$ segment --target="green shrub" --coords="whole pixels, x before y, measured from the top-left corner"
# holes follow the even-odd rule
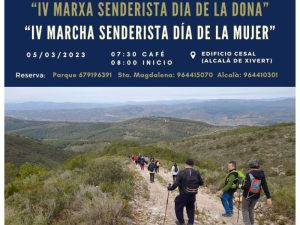
[[[12,195],[16,192],[24,190],[32,190],[44,184],[41,180],[43,180],[48,170],[44,167],[39,165],[35,165],[27,162],[20,166],[20,167],[17,173],[18,176],[14,176],[14,178],[11,177],[10,182],[5,185],[5,198],[7,198]],[[9,165],[9,166],[11,170],[11,165]]]
[[[31,175],[37,174],[35,175],[41,175],[45,173],[46,172],[46,168],[42,166],[33,164],[27,162],[20,166],[18,174],[19,174],[21,178],[25,178]]]
[[[225,143],[226,148],[229,148],[234,146],[238,144],[239,143],[234,140],[230,140]]]
[[[107,158],[103,158],[105,159],[101,159],[94,162],[94,161],[89,164],[86,169],[87,170],[89,174],[88,175],[87,182],[90,184],[95,185],[99,185],[100,182],[105,182],[109,183],[120,182],[121,180],[125,175],[121,165],[115,161],[111,159]]]
[[[205,184],[214,192],[220,190],[224,185],[224,181],[226,174],[219,172],[215,172],[209,171],[204,174],[204,180]]]
[[[132,173],[124,169],[119,161],[108,157],[105,157],[92,161],[85,169],[87,175],[85,182],[88,184],[96,186],[100,186],[101,190],[105,192],[109,192],[114,194],[119,195],[125,199],[130,199],[133,195],[133,185],[134,179]]]
[[[70,168],[66,170],[61,168],[51,171],[43,171],[48,176],[40,176],[40,166],[27,164],[22,167],[22,175],[10,183],[6,185],[6,208],[5,218],[6,224],[19,225],[42,225],[55,224],[59,225],[68,224],[83,224],[92,225],[96,224],[107,225],[115,224],[124,225],[132,222],[127,217],[131,215],[131,207],[127,202],[134,197],[134,183],[133,174],[123,168],[123,164],[124,158],[120,159],[113,159],[109,157],[95,158],[95,154],[86,154],[82,156],[75,157],[64,164],[63,168]]]
[[[259,151],[259,147],[257,146],[251,146],[250,151],[256,153],[254,152],[258,152]]]
[[[247,142],[251,143],[251,142],[255,141],[255,138],[251,136],[249,136],[246,138]]]
[[[291,217],[293,218],[295,214],[295,186],[293,185],[286,185],[284,186],[283,186],[275,188],[273,195],[274,206],[276,211],[279,213],[277,214],[285,214],[285,216]]]
[[[109,198],[98,188],[94,186],[88,185],[86,186],[80,186],[78,190],[75,194],[75,196],[69,207],[70,207],[70,216],[68,219],[71,224],[77,225],[81,224],[92,225],[96,224],[107,225],[116,224],[125,225],[126,221],[123,216],[126,212],[127,204],[123,201],[119,199],[115,199]]]
[[[295,174],[295,169],[288,169],[286,172],[286,176],[294,176]]]
[[[65,169],[74,170],[72,169],[79,168],[84,168],[86,166],[87,162],[87,160],[85,156],[83,155],[80,155],[76,156],[64,162],[64,165]]]
[[[216,145],[216,149],[222,149],[224,147],[222,145],[218,144]]]
[[[197,164],[197,165],[200,169],[204,169],[213,170],[213,171],[218,169],[218,167],[213,161],[209,160],[208,161],[204,161]]]
[[[5,163],[5,184],[12,182],[14,180],[18,173],[18,169],[16,165],[12,163]]]
[[[288,137],[286,141],[289,143],[295,143],[295,138],[293,137],[289,137],[289,139]]]
[[[18,191],[18,189],[14,183],[9,183],[5,185],[5,198],[6,198],[10,196],[16,192]]]

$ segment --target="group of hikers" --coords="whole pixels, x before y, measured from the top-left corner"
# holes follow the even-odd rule
[[[224,187],[216,194],[220,198],[225,212],[221,216],[230,217],[233,215],[233,200],[234,194],[237,190],[242,191],[242,209],[243,221],[245,225],[254,225],[254,209],[257,202],[260,197],[261,190],[263,189],[267,199],[267,205],[271,207],[272,202],[266,179],[263,170],[260,169],[259,161],[254,159],[248,162],[249,172],[244,175],[241,171],[237,170],[237,166],[235,161],[231,161],[227,163],[227,168],[228,172],[224,183]],[[172,185],[168,185],[167,189],[170,191],[175,190],[178,186],[179,190],[179,194],[175,199],[175,211],[177,219],[176,225],[184,225],[185,221],[183,215],[183,209],[186,208],[188,219],[188,225],[193,225],[194,221],[196,194],[198,193],[198,188],[204,184],[199,171],[193,169],[194,163],[192,159],[188,159],[185,163],[185,170],[179,171],[175,180]]]
[[[242,206],[242,210],[243,221],[245,225],[254,225],[254,208],[260,197],[261,190],[263,190],[267,198],[267,205],[271,207],[272,203],[271,197],[264,172],[260,167],[259,161],[255,159],[248,161],[249,170],[246,175],[237,169],[237,165],[235,161],[229,161],[227,164],[227,173],[222,190],[218,191],[217,195],[220,199],[224,208],[223,217],[232,217],[234,205],[233,201],[234,199],[234,193],[238,192],[238,219],[239,217],[240,201]],[[185,225],[184,215],[183,212],[185,207],[187,212],[188,221],[187,225],[193,225],[194,223],[196,195],[200,186],[204,185],[204,182],[198,170],[194,170],[194,163],[192,159],[187,159],[185,163],[185,168],[181,170],[175,162],[171,169],[171,173],[173,178],[173,184],[169,184],[167,188],[168,191],[174,191],[178,186],[179,194],[175,199],[175,212],[177,220],[176,225]],[[150,175],[150,182],[154,182],[154,177],[157,160],[151,158],[148,168]]]
[[[154,181],[155,173],[159,173],[160,165],[160,161],[153,158],[151,158],[149,163],[145,156],[139,154],[137,155],[132,155],[131,157],[132,161],[134,161],[136,165],[139,165],[142,171],[144,170],[144,166],[147,165],[148,165],[148,170],[150,174],[150,183],[153,183]]]

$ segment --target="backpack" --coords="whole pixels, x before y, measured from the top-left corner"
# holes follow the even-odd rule
[[[190,169],[188,173],[186,173],[185,180],[185,185],[184,190],[185,194],[192,194],[194,195],[198,193],[199,183],[198,173],[197,172]]]
[[[157,168],[158,167],[160,166],[160,162],[158,160],[156,163]]]
[[[245,175],[242,171],[238,170],[235,170],[231,171],[227,176],[227,180],[232,173],[236,176],[234,177],[236,177],[232,186],[231,187],[232,190],[236,190],[242,186],[244,185],[246,176]]]
[[[154,163],[150,163],[148,167],[148,171],[153,172],[154,172],[155,168],[155,164]]]
[[[246,176],[245,175],[242,171],[238,170],[237,171],[238,175],[237,180],[237,188],[240,188],[241,185],[242,187],[245,183]]]
[[[253,193],[255,194],[260,193],[261,189],[261,180],[260,180],[256,178],[250,173],[249,173],[251,184],[248,190],[249,193]]]

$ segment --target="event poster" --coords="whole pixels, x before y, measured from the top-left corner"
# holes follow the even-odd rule
[[[4,222],[8,225],[133,225],[138,224],[175,225],[220,224],[271,225],[295,225],[295,1],[255,0],[92,0],[5,0],[5,66],[4,70],[5,98],[5,194],[5,211]]]

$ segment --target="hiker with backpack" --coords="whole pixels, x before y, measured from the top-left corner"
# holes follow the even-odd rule
[[[185,206],[188,218],[188,225],[193,225],[194,221],[195,207],[196,195],[198,192],[198,188],[203,185],[203,181],[200,175],[199,171],[193,169],[194,162],[190,159],[186,160],[185,170],[180,170],[175,181],[173,184],[168,186],[168,191],[172,191],[179,187],[179,195],[175,199],[175,211],[177,220],[176,225],[183,225],[185,224],[183,212]]]
[[[179,168],[177,164],[175,162],[171,169],[171,173],[173,178],[173,183],[174,183],[177,177],[179,170]]]
[[[224,217],[231,217],[233,213],[233,196],[238,187],[238,172],[236,169],[236,163],[235,161],[231,161],[227,163],[227,165],[228,173],[225,179],[225,184],[222,190],[217,193],[218,197],[222,198],[221,199],[222,204],[225,210],[225,213],[221,215]]]
[[[144,156],[141,156],[139,160],[139,164],[142,171],[144,171],[144,167],[146,163],[147,164],[149,163],[145,160]]]
[[[254,208],[260,196],[261,189],[263,189],[265,194],[267,198],[267,205],[270,206],[272,205],[271,195],[270,194],[267,183],[264,173],[264,171],[260,169],[259,161],[257,160],[251,160],[247,163],[251,171],[246,174],[245,185],[241,188],[243,189],[242,210],[243,220],[245,225],[254,225]]]
[[[138,164],[140,165],[142,171],[144,171],[145,164],[149,164],[148,163],[145,159],[144,156],[139,156],[138,160]]]
[[[153,158],[149,164],[148,169],[148,170],[150,174],[150,183],[154,183],[155,170],[156,166]]]
[[[158,160],[156,160],[155,165],[156,165],[155,172],[158,173],[159,173],[160,163],[160,161]]]

